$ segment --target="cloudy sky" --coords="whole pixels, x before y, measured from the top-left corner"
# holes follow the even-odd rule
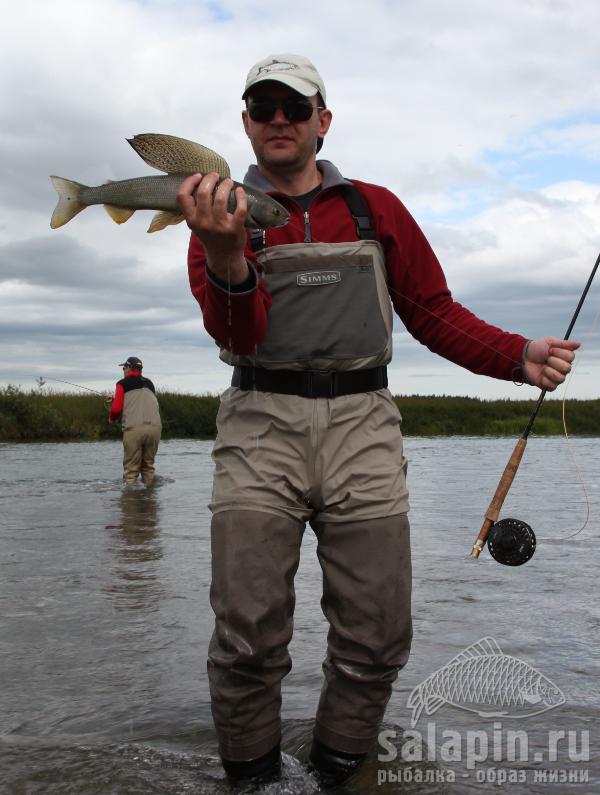
[[[116,364],[132,353],[144,359],[146,372],[160,388],[197,393],[223,390],[230,375],[205,331],[187,282],[186,257],[188,230],[183,224],[148,236],[149,212],[140,212],[118,227],[100,207],[91,207],[57,231],[48,226],[57,198],[48,176],[54,173],[90,185],[152,173],[124,140],[137,132],[160,132],[191,138],[216,150],[229,161],[233,177],[241,180],[252,154],[240,122],[242,87],[250,65],[270,53],[297,52],[311,57],[324,78],[334,121],[323,152],[346,176],[386,185],[400,197],[423,228],[440,259],[455,298],[492,323],[528,336],[563,335],[600,249],[600,2],[587,0],[387,0],[283,3],[279,0],[206,2],[199,0],[22,0],[3,4],[0,38],[0,325],[0,382],[34,389],[38,377],[66,380],[105,392],[121,376]],[[438,358],[414,341],[398,322],[390,387],[399,394],[444,394],[521,399],[535,397],[537,390],[472,375]],[[600,277],[591,290],[573,335],[585,342],[567,395],[583,398],[600,396]],[[48,380],[53,389],[70,388]]]

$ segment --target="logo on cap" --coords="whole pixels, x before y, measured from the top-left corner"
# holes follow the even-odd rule
[[[267,73],[274,71],[280,72],[285,71],[295,70],[299,68],[297,64],[289,62],[276,61],[274,60],[269,64],[264,66],[260,66],[257,71],[257,76],[264,72]]]

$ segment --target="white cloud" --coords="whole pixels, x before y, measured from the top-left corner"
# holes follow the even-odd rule
[[[301,52],[313,59],[325,78],[335,121],[323,152],[348,176],[383,184],[398,194],[424,228],[440,258],[457,298],[492,322],[527,334],[562,333],[599,248],[600,175],[597,142],[600,97],[596,50],[600,7],[594,0],[477,0],[351,3],[345,2],[285,4],[271,0],[232,2],[101,0],[23,1],[4,12],[0,43],[0,327],[4,339],[0,383],[25,383],[27,373],[62,373],[67,380],[116,379],[114,365],[132,352],[144,357],[157,383],[194,391],[223,388],[228,376],[188,289],[186,268],[187,230],[182,226],[147,236],[148,213],[140,213],[118,228],[100,208],[90,208],[58,231],[48,229],[56,197],[47,175],[53,173],[92,185],[151,172],[124,140],[138,132],[165,132],[197,140],[223,153],[239,180],[252,156],[240,123],[242,85],[250,64],[270,52]],[[391,374],[396,391],[521,396],[512,385],[472,376],[403,341]],[[571,396],[597,396],[600,385],[598,342],[592,335],[578,375],[570,387]],[[580,322],[584,332],[599,299],[595,288]],[[561,175],[556,178],[556,158],[561,158]]]

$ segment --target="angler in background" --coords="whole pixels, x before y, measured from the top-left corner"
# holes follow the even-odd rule
[[[248,170],[243,183],[268,193],[284,206],[290,217],[286,226],[249,232],[245,229],[246,205],[242,188],[236,188],[237,206],[231,213],[226,204],[233,184],[216,173],[192,176],[182,183],[178,202],[192,232],[188,262],[191,288],[202,309],[204,326],[221,347],[220,358],[233,367],[232,387],[223,394],[218,414],[212,511],[212,605],[216,619],[207,662],[213,713],[224,769],[233,780],[276,776],[280,765],[281,681],[291,668],[288,646],[293,630],[294,582],[306,523],[314,529],[323,577],[322,608],[330,626],[322,687],[309,762],[326,786],[351,776],[374,745],[397,672],[407,663],[411,644],[411,567],[406,470],[398,410],[387,387],[387,365],[391,359],[393,309],[413,336],[430,350],[478,374],[554,389],[569,373],[578,343],[547,336],[533,341],[487,324],[453,299],[442,269],[424,235],[400,200],[384,187],[344,178],[330,160],[315,160],[332,122],[323,81],[313,64],[301,55],[271,55],[250,68],[243,93],[242,121],[258,162]],[[359,86],[354,111],[379,121],[384,117],[375,100]]]
[[[140,475],[145,486],[152,485],[155,475],[155,458],[159,445],[162,427],[159,407],[153,382],[142,375],[142,361],[137,357],[131,356],[119,366],[123,369],[123,378],[117,382],[110,409],[109,422],[113,424],[121,420],[123,431],[123,479],[127,485],[135,484]]]

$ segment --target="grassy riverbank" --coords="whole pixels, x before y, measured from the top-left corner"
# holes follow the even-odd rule
[[[120,427],[109,425],[107,407],[99,395],[34,390],[26,392],[17,387],[0,388],[0,442],[29,441],[91,441],[120,438]],[[396,400],[403,418],[403,433],[407,436],[489,435],[494,436],[519,436],[524,430],[536,401],[480,400],[475,398],[455,397],[397,396]],[[159,392],[158,396],[163,422],[163,438],[213,438],[216,432],[215,420],[219,404],[218,396]],[[567,428],[570,435],[600,436],[600,399],[592,400],[568,400],[566,407]],[[545,400],[534,427],[535,435],[559,435],[563,433],[562,400]]]

